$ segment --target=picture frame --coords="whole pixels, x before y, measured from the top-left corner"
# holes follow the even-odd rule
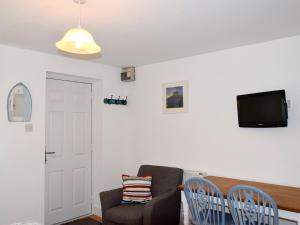
[[[162,84],[162,101],[163,113],[187,113],[188,111],[188,81],[177,81],[179,82],[166,83]]]

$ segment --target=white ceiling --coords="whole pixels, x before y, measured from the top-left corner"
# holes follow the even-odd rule
[[[102,63],[117,66],[133,65],[137,66],[219,50],[254,43],[300,34],[300,0],[294,0],[88,0],[83,7],[83,27],[89,30],[103,49],[101,56],[92,60]],[[69,28],[76,26],[79,7],[69,0],[1,0],[0,15],[0,43],[52,53],[59,54],[54,45]]]

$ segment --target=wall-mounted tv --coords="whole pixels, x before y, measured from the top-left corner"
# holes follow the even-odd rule
[[[251,94],[241,95],[237,95],[237,103],[238,113],[239,127],[287,127],[287,122],[288,116],[286,99],[285,90],[278,90],[276,91],[264,92]]]

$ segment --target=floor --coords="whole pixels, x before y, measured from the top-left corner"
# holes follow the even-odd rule
[[[64,225],[101,225],[101,223],[94,220],[90,218],[85,218],[83,219],[82,219],[71,222],[63,224]]]
[[[85,218],[63,224],[61,225],[101,225],[102,223],[98,221],[102,221],[102,219],[98,217],[93,215],[94,216],[92,216]],[[180,225],[183,225],[183,215],[181,212]]]

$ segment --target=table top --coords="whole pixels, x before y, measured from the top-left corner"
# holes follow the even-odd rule
[[[229,178],[213,176],[208,176],[205,178],[216,184],[222,192],[225,199],[227,196],[227,194],[230,188],[237,185],[247,185],[254,186],[262,190],[267,193],[273,198],[277,205],[278,209],[286,210],[288,211],[300,213],[300,188],[294,187],[264,183],[244,180],[241,180]],[[179,185],[179,190],[183,190],[183,185]]]

